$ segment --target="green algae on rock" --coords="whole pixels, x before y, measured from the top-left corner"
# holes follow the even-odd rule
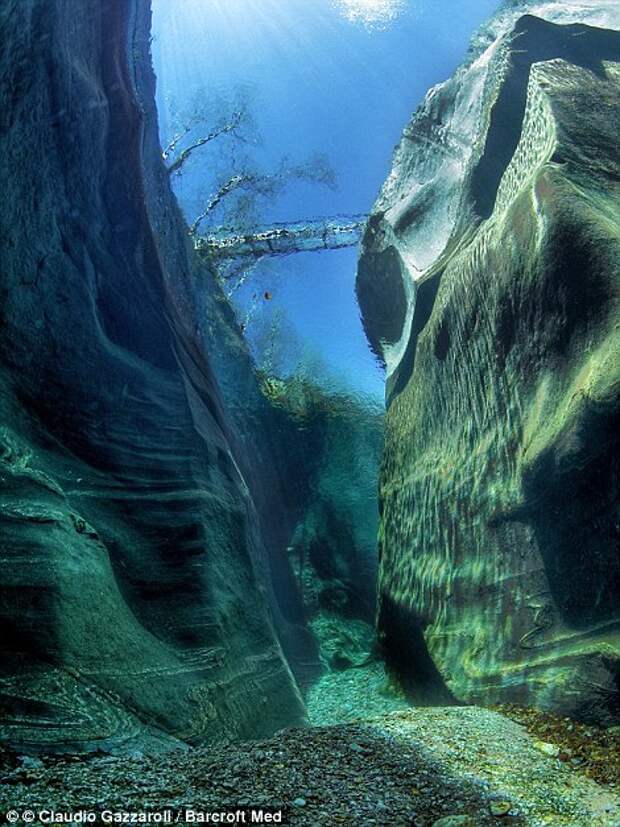
[[[617,521],[620,348],[618,297],[620,246],[620,166],[616,124],[620,122],[620,37],[617,10],[607,3],[508,3],[481,36],[467,64],[449,81],[431,91],[406,130],[364,238],[357,288],[369,341],[387,363],[389,408],[381,484],[379,627],[391,665],[418,696],[445,697],[447,692],[466,702],[524,702],[604,723],[618,716],[620,562]],[[383,323],[399,307],[399,330]]]
[[[287,520],[272,521],[269,539],[264,514],[278,488],[269,472],[278,464],[268,445],[241,439],[240,415],[230,413],[233,379],[243,386],[243,402],[260,397],[245,347],[211,272],[195,259],[161,159],[149,48],[150,4],[144,0],[104,3],[9,0],[0,11],[3,51],[0,68],[1,126],[0,178],[5,199],[0,217],[2,264],[0,276],[0,620],[2,624],[1,737],[16,748],[34,751],[181,747],[182,743],[264,735],[305,718],[303,703],[283,649],[290,620],[297,621],[298,660],[316,660],[316,650],[294,606],[294,583],[282,546],[281,580],[291,584],[287,618],[283,618],[268,570],[268,544],[278,548],[273,532]],[[198,279],[204,288],[200,309],[191,287]],[[197,323],[207,316],[207,334]]]

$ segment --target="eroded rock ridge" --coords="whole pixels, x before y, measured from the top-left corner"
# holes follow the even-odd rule
[[[519,701],[607,723],[618,716],[620,556],[618,552],[619,275],[620,167],[616,125],[620,120],[620,14],[615,3],[600,2],[508,3],[476,37],[466,63],[450,80],[431,90],[405,130],[364,239],[357,288],[369,340],[389,371],[387,431],[381,483],[379,625],[394,666],[418,694],[476,702]]]

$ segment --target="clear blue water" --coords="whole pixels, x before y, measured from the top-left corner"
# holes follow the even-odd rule
[[[284,156],[296,163],[317,152],[326,154],[338,178],[337,191],[295,180],[283,195],[260,203],[260,218],[267,222],[336,214],[369,212],[390,166],[393,149],[407,121],[430,87],[450,76],[462,60],[472,33],[496,8],[497,0],[440,0],[417,2],[390,0],[153,0],[153,49],[162,140],[171,137],[173,111],[186,109],[198,94],[208,120],[242,89],[251,107],[260,144],[240,144],[232,138],[223,138],[196,152],[173,186],[190,222],[241,152],[262,170],[276,169]],[[357,251],[353,248],[340,251],[312,253],[262,261],[234,297],[242,319],[249,314],[247,335],[258,351],[272,329],[283,344],[282,360],[290,370],[300,360],[306,371],[356,392],[383,396],[383,374],[366,346],[354,293]]]

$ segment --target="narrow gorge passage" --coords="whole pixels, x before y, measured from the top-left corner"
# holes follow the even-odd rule
[[[0,177],[4,199],[0,213],[0,818],[10,824],[284,824],[304,826],[463,827],[498,825],[617,827],[620,823],[619,284],[620,272],[620,11],[615,0],[420,0],[5,0],[0,5]]]

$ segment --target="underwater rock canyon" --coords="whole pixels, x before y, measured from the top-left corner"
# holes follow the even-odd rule
[[[150,5],[148,1],[14,0],[0,10],[3,43],[9,43],[1,68],[3,181],[0,412],[0,488],[2,660],[0,678],[3,740],[17,750],[130,750],[261,736],[306,719],[301,691],[322,669],[318,643],[307,622],[309,616],[373,618],[377,523],[376,472],[382,436],[382,411],[365,414],[305,383],[287,387],[257,375],[238,326],[211,269],[195,255],[160,155],[150,53]],[[320,549],[337,541],[338,553],[325,555]],[[342,486],[342,475],[356,478],[356,488]],[[303,589],[312,594],[311,612],[302,602]]]
[[[0,12],[1,42],[11,44],[0,63],[3,206],[0,222],[0,579],[2,739],[23,752],[157,749],[270,736],[282,727],[305,724],[304,691],[322,669],[359,665],[322,634],[334,618],[371,622],[375,611],[375,460],[382,451],[378,628],[384,657],[414,698],[432,703],[517,701],[608,724],[618,715],[618,187],[617,121],[620,114],[620,16],[613,3],[507,3],[475,40],[468,61],[450,81],[432,90],[406,130],[362,244],[357,290],[368,339],[389,367],[385,448],[382,415],[301,385],[260,376],[210,266],[195,255],[161,160],[149,49],[150,12],[148,0],[6,0]]]
[[[267,433],[252,445],[224,407],[195,316],[191,287],[195,279],[216,296],[212,275],[195,261],[160,158],[149,58],[149,5],[143,2],[18,2],[2,8],[3,41],[15,44],[2,65],[3,130],[2,179],[5,183],[2,235],[2,418],[0,463],[2,484],[2,675],[0,681],[5,738],[23,747],[126,745],[258,735],[303,718],[303,702],[288,663],[315,657],[310,636],[295,635],[296,652],[282,653],[289,621],[277,610],[266,543],[277,547],[281,505],[258,501],[279,495]],[[211,299],[210,333],[228,359],[227,391],[253,381],[247,355],[223,303]],[[243,391],[249,408],[259,395],[256,383]],[[266,530],[261,517],[270,506],[277,517]],[[289,614],[295,616],[294,582],[290,583]]]
[[[450,80],[432,89],[406,128],[364,238],[357,285],[367,336],[388,369],[388,411],[380,490],[381,510],[378,624],[387,658],[415,695],[479,703],[513,701],[604,723],[618,719],[620,680],[620,572],[618,502],[619,370],[620,160],[617,135],[620,112],[620,10],[614,2],[509,2],[475,37],[466,62]]]

